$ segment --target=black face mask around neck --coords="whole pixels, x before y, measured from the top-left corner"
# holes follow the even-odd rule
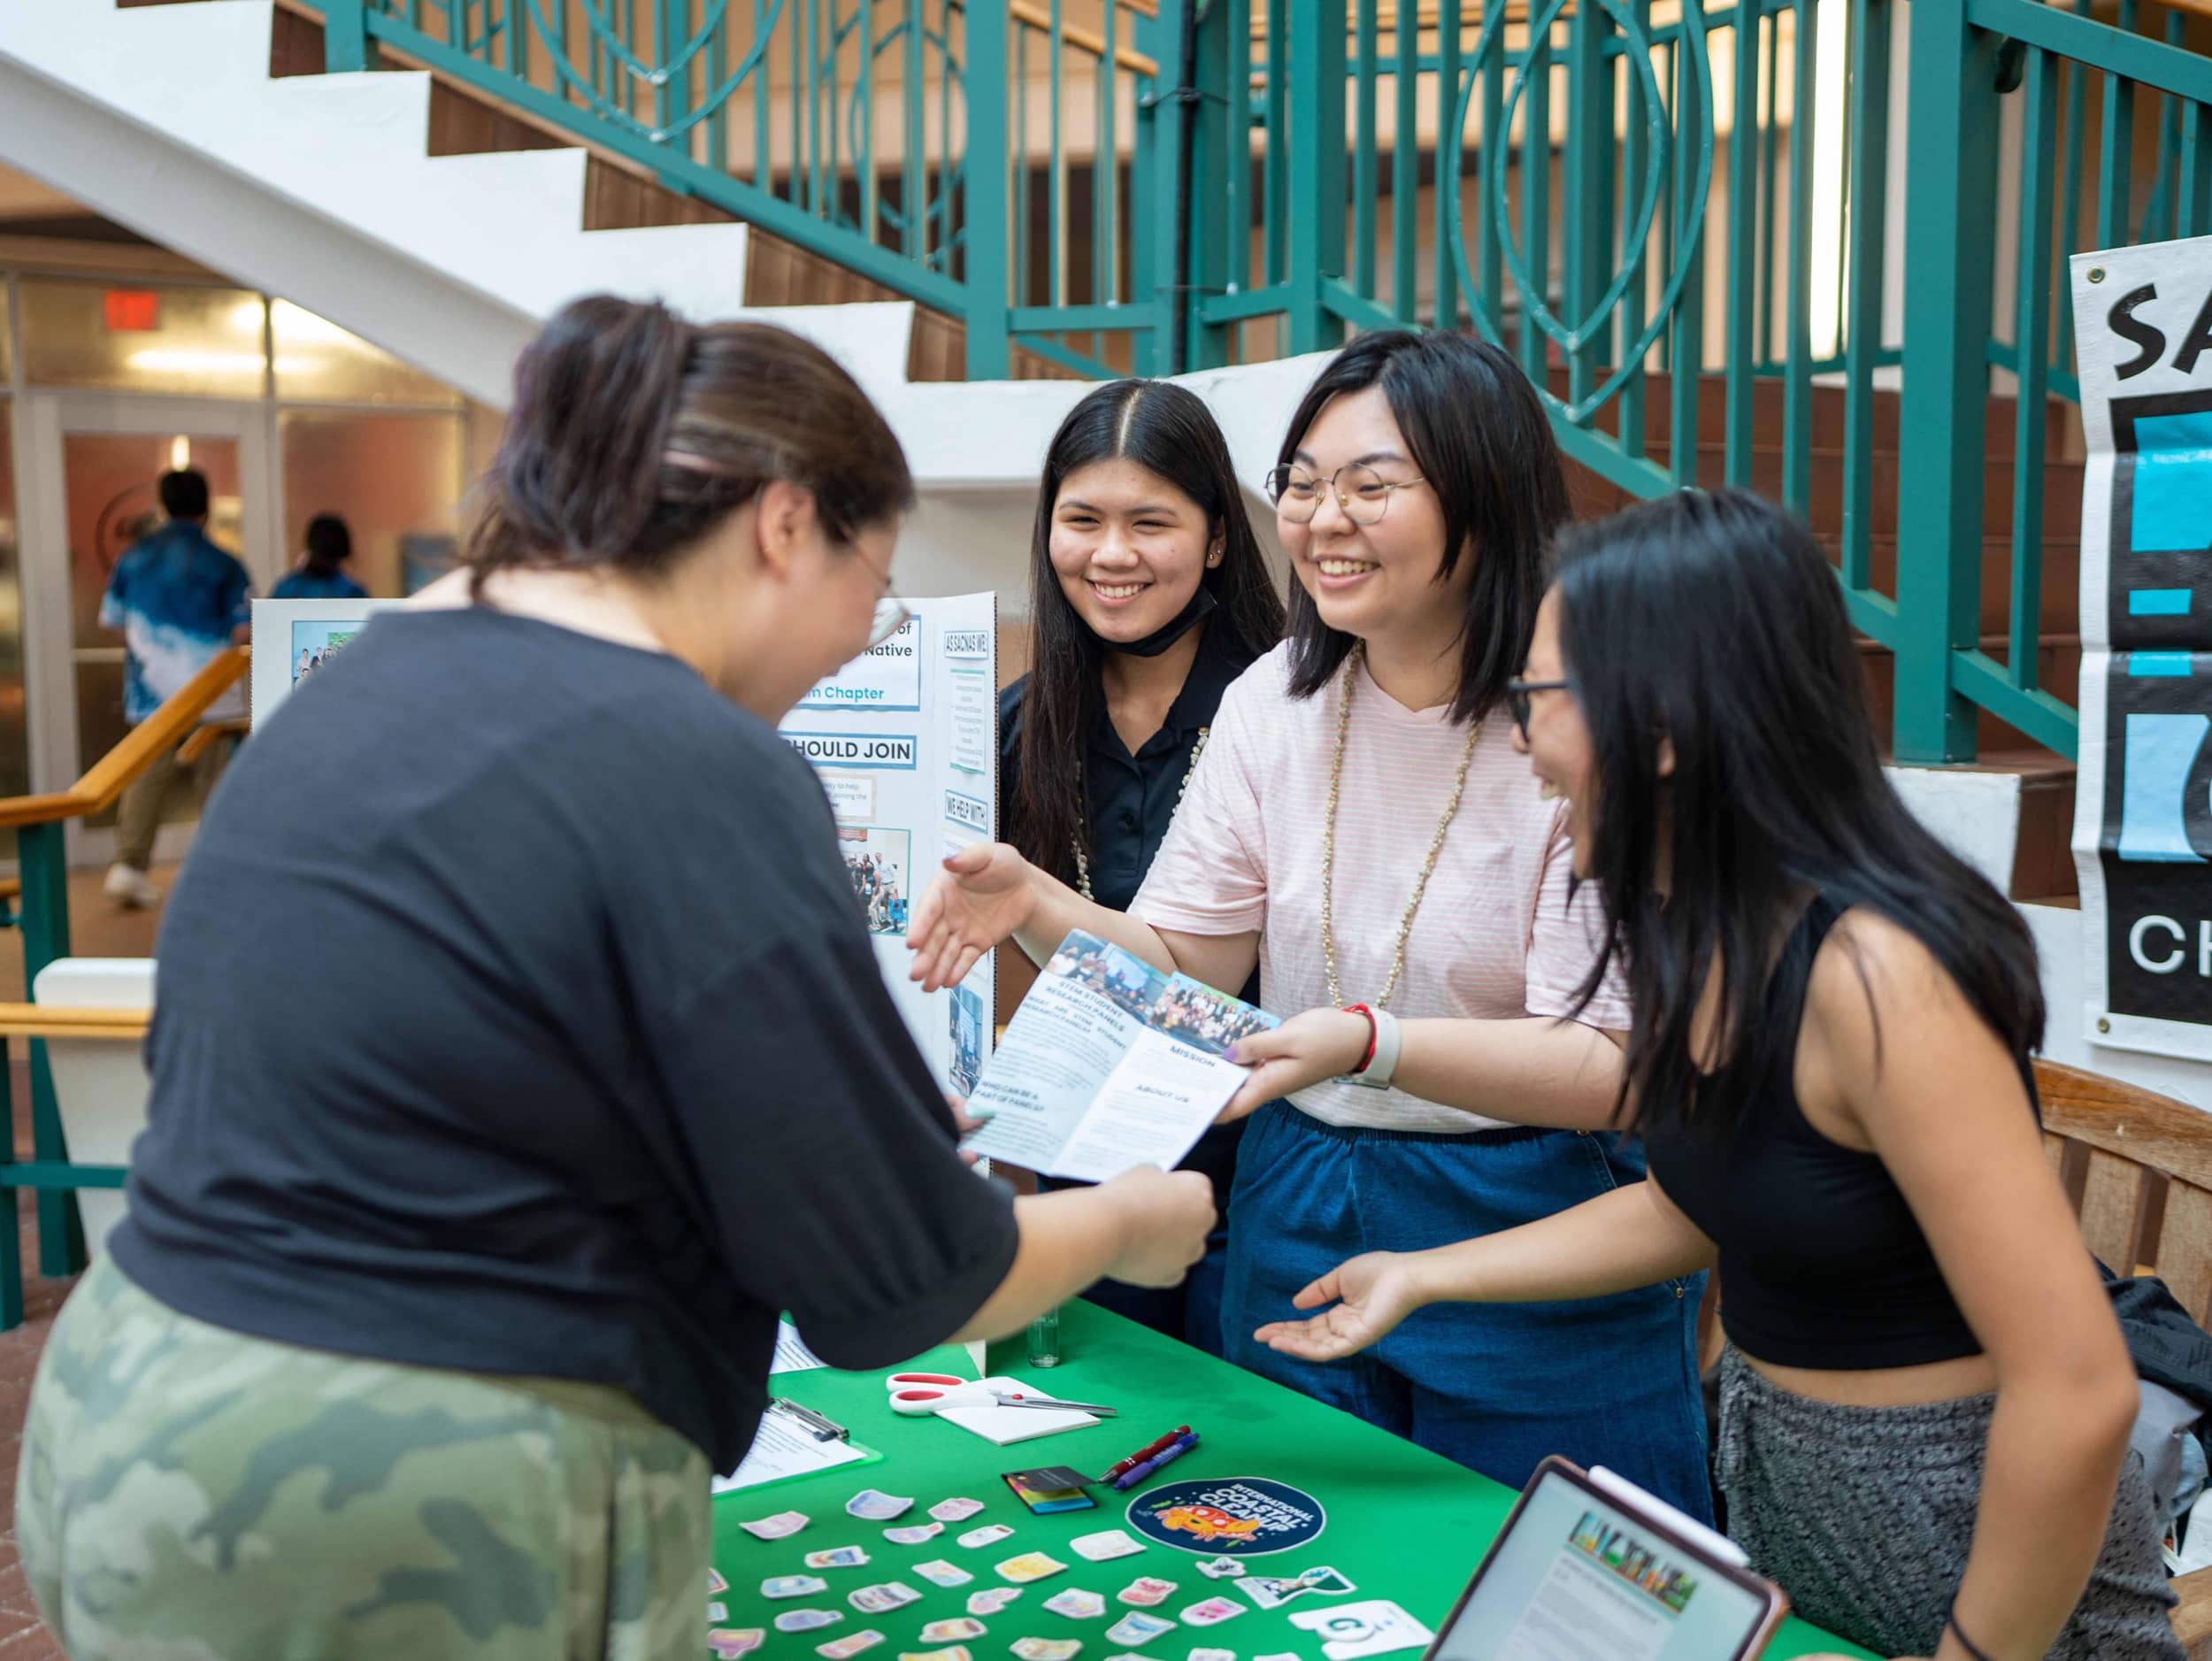
[[[1170,649],[1218,606],[1213,592],[1202,583],[1188,604],[1172,620],[1143,639],[1127,643],[1101,642],[1109,650],[1141,657],[1156,657]]]

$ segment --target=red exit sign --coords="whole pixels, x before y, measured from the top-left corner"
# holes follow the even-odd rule
[[[104,317],[108,330],[115,333],[158,331],[159,326],[159,296],[152,291],[111,289],[104,293]]]

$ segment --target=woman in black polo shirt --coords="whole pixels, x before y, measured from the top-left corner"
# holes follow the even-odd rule
[[[900,625],[888,564],[913,487],[897,440],[855,383],[814,345],[756,323],[695,328],[662,309],[602,297],[569,306],[527,353],[463,573],[411,609],[383,614],[263,725],[216,796],[162,927],[149,1129],[134,1147],[129,1214],[62,1312],[42,1363],[24,1439],[15,1526],[40,1611],[77,1661],[126,1655],[403,1656],[465,1661],[584,1655],[691,1661],[705,1636],[710,1472],[737,1465],[758,1426],[780,1310],[833,1365],[879,1368],[940,1342],[1008,1332],[1102,1274],[1171,1284],[1199,1257],[1214,1213],[1202,1180],[1142,1170],[1094,1190],[1011,1201],[960,1164],[953,1120],[883,987],[820,785],[775,727],[809,686]]]
[[[1031,546],[1032,671],[1002,694],[1000,790],[1002,834],[1026,858],[1111,910],[1127,909],[1161,844],[1226,687],[1282,637],[1284,609],[1247,517],[1224,438],[1202,400],[1170,382],[1129,380],[1098,388],[1070,411],[1047,452]],[[1089,1291],[1092,1300],[1217,1355],[1221,1349],[1218,1289],[1225,1229],[1183,1286],[1145,1288],[1107,1280]],[[1225,1207],[1243,1124],[1210,1128],[1180,1167],[1206,1173]],[[1257,1002],[1257,975],[1240,996]]]

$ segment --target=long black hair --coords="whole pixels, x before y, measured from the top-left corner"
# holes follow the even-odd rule
[[[1017,788],[1009,809],[1008,839],[1034,865],[1070,881],[1076,877],[1072,849],[1087,839],[1083,763],[1089,734],[1103,706],[1101,671],[1106,648],[1069,601],[1050,560],[1051,528],[1062,485],[1071,473],[1101,461],[1126,459],[1156,474],[1194,502],[1206,516],[1208,548],[1219,537],[1223,558],[1201,576],[1217,604],[1204,627],[1228,632],[1245,654],[1256,658],[1283,636],[1284,610],[1250,524],[1224,437],[1204,402],[1184,388],[1162,381],[1125,380],[1097,388],[1071,410],[1049,445],[1038,494],[1031,550],[1032,667],[1024,697]]]
[[[1383,330],[1362,335],[1336,357],[1310,387],[1289,423],[1278,461],[1289,465],[1322,408],[1333,396],[1380,386],[1422,477],[1442,508],[1445,529],[1438,581],[1448,580],[1463,557],[1475,559],[1475,573],[1462,620],[1460,674],[1449,716],[1456,723],[1480,718],[1496,705],[1525,656],[1543,590],[1545,550],[1570,512],[1559,451],[1540,402],[1518,365],[1502,348],[1462,334]],[[1327,686],[1353,648],[1354,636],[1327,627],[1302,585],[1293,583],[1289,611],[1292,696],[1308,697]]]
[[[1634,1012],[1623,1105],[1633,1096],[1642,1123],[1725,1132],[1760,1082],[1789,1076],[1795,1026],[1762,1019],[1781,935],[1815,893],[1840,908],[1863,907],[1909,932],[1924,945],[2022,1066],[2041,1039],[2045,1013],[2034,946],[2024,919],[1991,883],[1940,843],[1903,805],[1882,772],[1839,588],[1821,550],[1801,521],[1749,493],[1684,491],[1576,529],[1558,550],[1561,650],[1596,757],[1589,864],[1624,957]],[[1720,1070],[1704,1078],[1693,1037],[1694,1014],[1717,965]],[[1672,746],[1672,775],[1659,773],[1662,738]],[[1605,970],[1601,962],[1581,990],[1586,1004]]]

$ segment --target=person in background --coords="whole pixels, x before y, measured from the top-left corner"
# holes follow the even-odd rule
[[[13,1524],[38,1608],[74,1661],[173,1657],[694,1659],[706,1632],[710,1473],[738,1466],[762,1422],[780,1311],[832,1366],[882,1369],[939,1343],[1006,1334],[1104,1274],[1171,1285],[1200,1257],[1215,1213],[1202,1178],[1143,1168],[1084,1192],[1014,1197],[961,1162],[954,1118],[877,969],[821,784],[777,726],[816,682],[902,626],[889,568],[914,484],[895,435],[851,378],[816,345],[762,323],[692,326],[663,307],[600,296],[567,305],[527,350],[465,570],[373,620],[267,721],[230,773],[163,922],[148,1127],[134,1148],[127,1215],[61,1311],[42,1360],[23,1437]]]
[[[1171,382],[1128,380],[1094,389],[1067,415],[1048,450],[1033,532],[1030,566],[1033,670],[1001,694],[1001,834],[1029,860],[1112,911],[1126,911],[1157,854],[1230,683],[1282,637],[1284,609],[1248,520],[1223,434],[1202,399]],[[1205,1259],[1180,1288],[1148,1289],[1104,1281],[1087,1294],[1093,1301],[1217,1356],[1221,1351],[1220,1280],[1226,1253],[1226,1211],[1243,1125],[1211,1127],[1181,1164],[1209,1176],[1225,1216]],[[1257,1001],[1256,974],[1241,996]]]
[[[2033,942],[2017,911],[1912,816],[1883,774],[1834,572],[1803,524],[1747,493],[1686,493],[1643,505],[1571,535],[1511,698],[1540,788],[1568,801],[1578,875],[1603,894],[1633,1003],[1622,1103],[1647,1146],[1650,1179],[1522,1228],[1417,1252],[1370,1252],[1331,1268],[1294,1299],[1310,1318],[1268,1323],[1256,1335],[1283,1354],[1328,1364],[1384,1345],[1423,1309],[1601,1297],[1719,1265],[1725,1332],[1717,1472],[1730,1533],[1806,1619],[1885,1656],[1955,1661],[2181,1661],[2149,1488],[2128,1443],[2139,1392],[2109,1301],[2040,1142],[2032,1065],[2046,1015]],[[1255,1096],[1355,1066],[1369,1036],[1358,1015],[1314,1011],[1239,1045]],[[1398,1074],[1436,1101],[1478,1101],[1480,1033],[1463,1021],[1406,1022]]]
[[[125,714],[132,727],[144,721],[231,644],[248,638],[251,584],[244,566],[206,535],[211,495],[204,474],[187,468],[162,475],[157,491],[166,521],[122,554],[110,579],[98,615],[101,627],[123,634],[126,646]],[[116,856],[104,883],[106,895],[127,908],[158,904],[162,893],[149,877],[157,833],[171,800],[183,789],[204,807],[229,754],[228,745],[210,744],[189,769],[180,765],[172,747],[122,793],[118,810]]]
[[[343,573],[342,567],[352,553],[351,534],[344,519],[326,512],[312,518],[306,527],[304,552],[299,564],[278,581],[271,594],[276,599],[359,599],[367,597],[365,589]]]
[[[1508,353],[1462,335],[1383,331],[1362,335],[1323,367],[1292,416],[1268,485],[1294,573],[1288,637],[1228,688],[1183,803],[1127,914],[1109,911],[1002,843],[956,853],[915,905],[913,976],[927,988],[958,981],[978,954],[1010,936],[1041,962],[1076,927],[1215,988],[1240,987],[1259,965],[1265,1004],[1278,1012],[1364,1003],[1405,1017],[1471,1017],[1484,1075],[1481,1096],[1445,1103],[1390,1079],[1388,1063],[1317,1083],[1252,1113],[1232,1195],[1221,1321],[1226,1357],[1517,1488],[1547,1454],[1607,1465],[1699,1518],[1712,1511],[1694,1344],[1701,1278],[1630,1289],[1599,1303],[1440,1308],[1352,1368],[1321,1367],[1257,1344],[1251,1334],[1333,1264],[1373,1248],[1433,1245],[1544,1218],[1641,1178],[1641,1154],[1606,1133],[1617,1096],[1621,1054],[1601,1028],[1627,1025],[1625,997],[1613,986],[1577,1015],[1577,990],[1601,950],[1594,896],[1571,905],[1571,838],[1561,804],[1540,800],[1509,739],[1505,684],[1522,664],[1544,588],[1542,559],[1568,509],[1560,456],[1538,393]]]

